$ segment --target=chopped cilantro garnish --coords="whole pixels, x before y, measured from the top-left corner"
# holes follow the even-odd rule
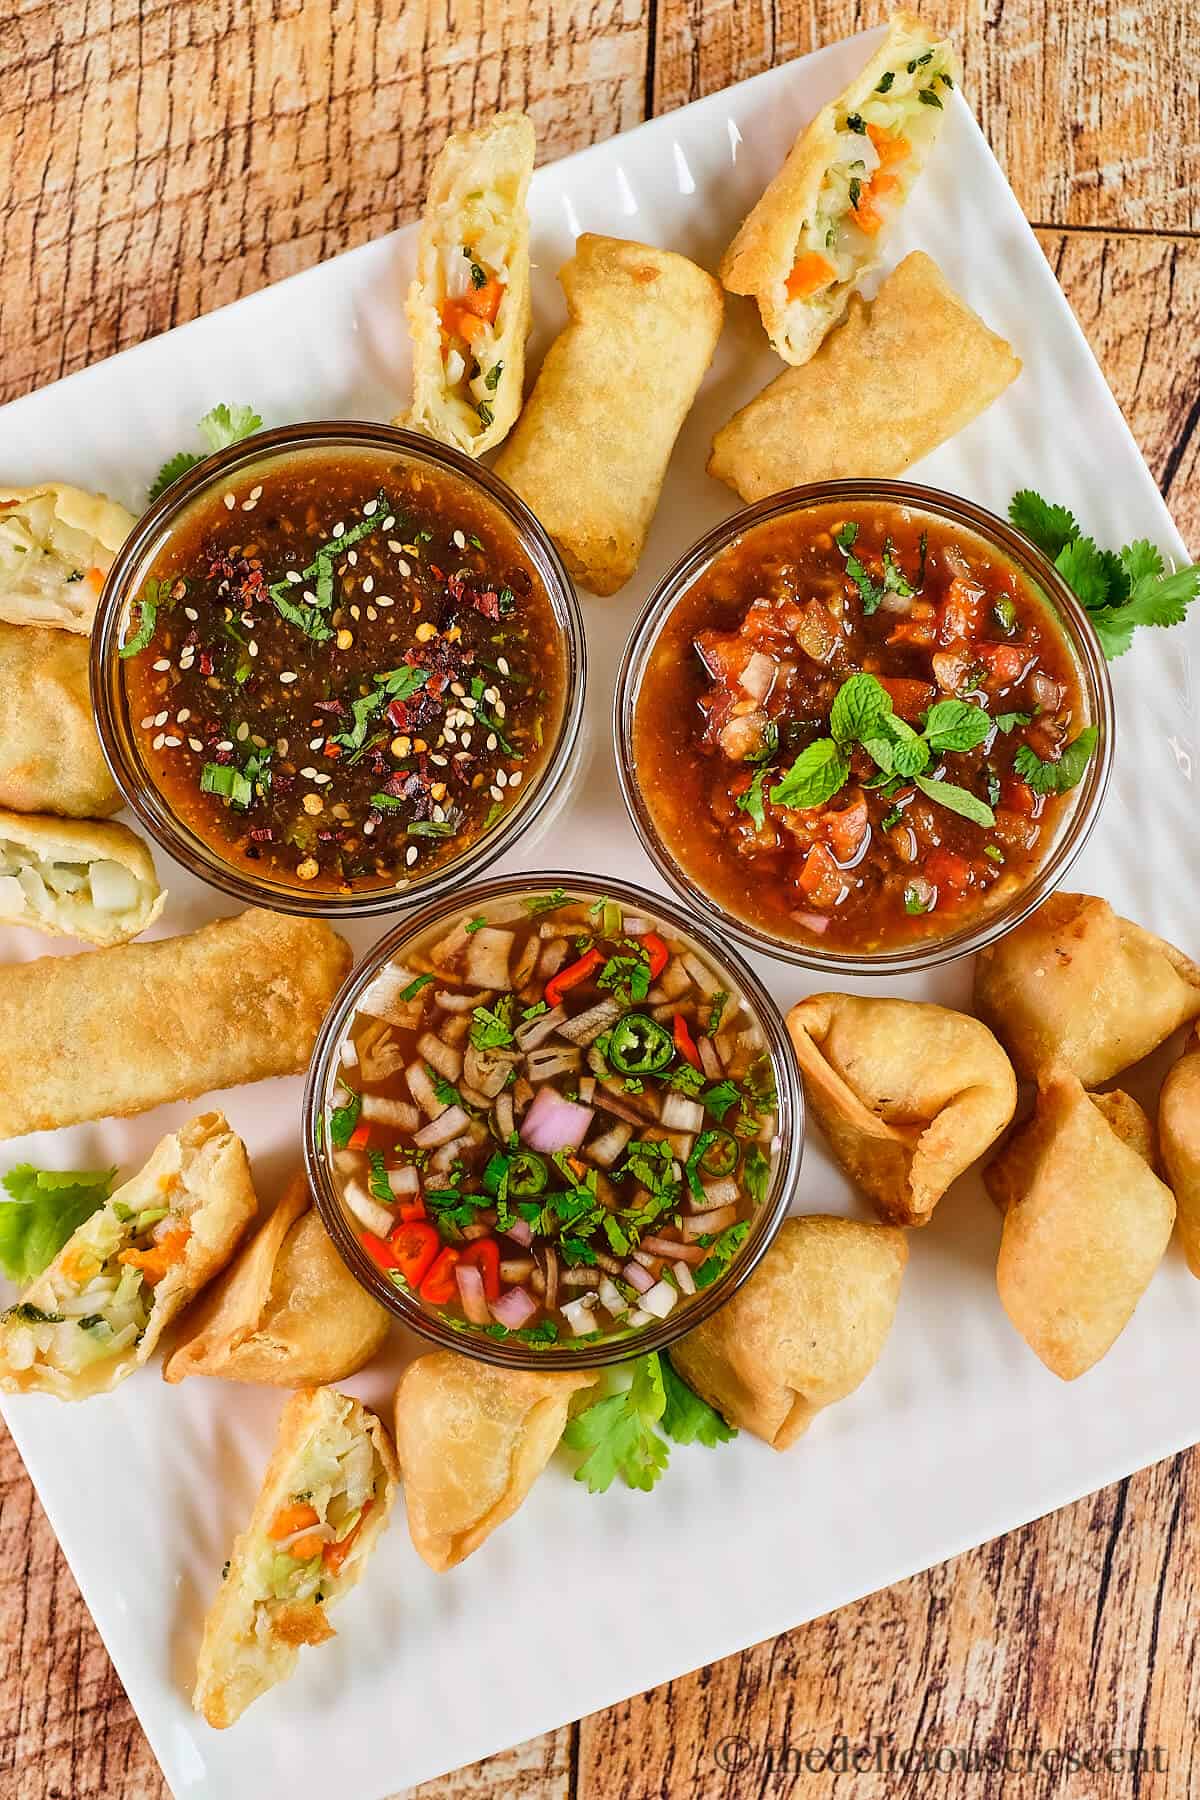
[[[329,1121],[329,1136],[332,1146],[336,1148],[345,1148],[359,1121],[362,1106],[361,1097],[351,1090],[347,1090],[350,1096],[347,1102],[332,1110]]]
[[[749,1221],[740,1221],[727,1227],[717,1235],[710,1248],[710,1253],[694,1272],[694,1282],[699,1291],[710,1285],[724,1273],[749,1232],[750,1226]]]

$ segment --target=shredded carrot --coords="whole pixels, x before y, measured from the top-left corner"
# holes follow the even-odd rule
[[[83,1285],[95,1276],[100,1266],[98,1259],[90,1252],[80,1247],[64,1250],[60,1264],[60,1270],[69,1280],[78,1285]]]
[[[152,1286],[165,1276],[169,1270],[183,1258],[191,1233],[190,1227],[186,1224],[169,1232],[149,1250],[130,1249],[120,1252],[117,1259],[121,1264],[139,1269],[148,1283]]]
[[[473,287],[460,297],[458,304],[462,310],[490,323],[495,321],[505,292],[504,286],[496,276],[492,276],[480,287]]]
[[[323,1560],[326,1571],[333,1575],[338,1574],[347,1558],[373,1504],[373,1499],[368,1499],[364,1505],[359,1519],[352,1530],[339,1542],[325,1542],[323,1549]]]
[[[836,270],[828,260],[815,252],[805,252],[798,257],[788,277],[786,285],[789,299],[806,298],[828,284],[835,278]]]
[[[303,1502],[292,1502],[284,1505],[277,1512],[268,1529],[268,1536],[273,1540],[278,1541],[319,1522],[319,1515],[316,1509],[310,1504]]]
[[[307,1561],[316,1556],[321,1555],[326,1541],[317,1533],[297,1540],[288,1547],[288,1554],[301,1561]]]
[[[484,330],[484,319],[460,301],[446,301],[442,308],[442,329],[450,337],[457,336],[463,338],[469,346]]]
[[[104,571],[97,567],[93,567],[88,570],[85,578],[88,583],[98,594],[103,587],[105,578]]]
[[[911,154],[911,145],[905,137],[888,133],[883,128],[873,124],[867,124],[867,133],[879,157],[880,168],[886,169],[891,165],[905,160]]]

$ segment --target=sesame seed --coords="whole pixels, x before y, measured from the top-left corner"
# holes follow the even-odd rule
[[[301,777],[308,780],[314,779],[317,774],[317,770],[312,765],[304,767],[300,771]]]
[[[244,610],[241,616],[241,623],[249,628],[253,626],[255,621],[253,613]]]
[[[369,622],[372,622],[376,620],[378,615],[374,606],[368,606],[366,610],[366,615]]]
[[[384,609],[392,607],[394,603],[394,598],[390,596],[379,596],[377,602],[379,608]]]
[[[184,608],[185,615],[190,621],[195,622],[198,618],[198,613],[194,608],[188,607]]]
[[[168,747],[179,747],[181,743],[181,739],[175,735],[166,735],[163,739],[164,745]]]
[[[374,578],[369,575],[363,579],[362,590],[366,596],[374,592]]]
[[[477,699],[474,696],[466,694],[461,688],[457,691],[462,695],[463,702],[463,706],[471,712],[475,711],[478,705]]]
[[[289,745],[289,740],[285,737],[281,737],[276,740],[276,752],[282,757],[288,755]]]
[[[506,717],[506,706],[503,700],[497,698],[494,704],[494,709],[498,718],[502,720]]]
[[[453,533],[452,541],[455,547],[462,551],[466,546],[466,540],[464,535],[460,529]]]
[[[238,742],[244,742],[250,736],[250,728],[248,723],[244,721],[236,727],[235,737]]]
[[[442,742],[449,744],[453,744],[457,743],[457,735],[453,729],[448,727],[443,731]]]
[[[378,500],[370,500],[363,508],[363,517],[368,518],[373,517],[378,508]]]
[[[316,605],[316,598],[315,593],[311,590],[305,589],[302,597],[306,602]]]
[[[464,750],[469,749],[472,742],[472,732],[465,732],[461,738],[461,743]]]
[[[253,497],[242,503],[242,511],[249,512],[256,508],[257,502]]]
[[[396,523],[394,515],[389,514],[382,522],[382,530],[392,530]]]
[[[262,496],[263,489],[261,484],[257,484],[251,489],[250,499],[256,501]]]
[[[289,570],[286,575],[286,580],[293,585],[300,585],[303,579],[302,575],[297,571],[293,570]]]
[[[405,558],[401,557],[398,562],[398,570],[402,577],[408,578],[411,574],[411,566]]]
[[[502,656],[497,659],[497,666],[500,672],[506,676],[510,674],[510,667],[506,658]]]
[[[176,715],[176,722],[181,724],[187,721],[191,716],[190,708],[180,708]]]
[[[456,681],[451,683],[450,691],[457,697],[464,698],[466,691],[461,683]]]
[[[406,850],[405,859],[406,865],[411,867],[417,861],[418,851],[416,846],[411,846]]]
[[[331,536],[335,539],[341,538],[344,534],[345,530],[345,526],[344,522],[340,521],[334,525]]]
[[[197,738],[191,737],[188,740],[189,747],[196,753],[202,753],[203,749],[202,741]]]
[[[495,704],[499,699],[499,692],[494,686],[490,686],[484,690],[483,698],[490,704]]]
[[[430,760],[434,765],[443,768],[448,766],[448,760],[445,756],[435,753],[431,753]]]
[[[356,550],[351,549],[347,554],[347,561],[350,567],[356,567],[358,560],[358,554]]]
[[[235,496],[231,493],[226,493],[223,497],[223,502],[227,510],[233,511],[236,504]]]
[[[435,804],[433,811],[434,822],[441,823],[445,821],[445,811],[440,805]]]
[[[357,623],[360,619],[360,609],[357,604],[351,604],[349,608],[349,612],[352,619]]]
[[[395,554],[400,554],[404,547],[400,542],[393,540],[389,540],[388,545],[388,549]]]
[[[319,750],[323,747],[325,740],[323,736],[317,736],[309,741],[309,748],[315,751]]]
[[[216,749],[223,752],[232,751],[234,746],[231,740],[224,739],[217,742]]]
[[[164,672],[169,670],[171,666],[169,659],[164,658],[160,658],[153,663],[152,667],[155,672]]]
[[[364,836],[369,836],[373,834],[376,828],[375,822],[369,819],[363,823],[363,832]]]
[[[486,742],[486,748],[490,751],[495,751],[498,746],[498,741],[495,733],[489,733]]]
[[[495,801],[499,802],[503,797],[503,789],[494,784],[489,788],[490,797]]]
[[[297,673],[290,671],[282,671],[279,677],[281,684],[287,685],[293,683],[297,680]]]
[[[509,788],[520,786],[523,776],[521,771],[514,771],[509,778]]]
[[[164,726],[168,722],[169,714],[167,710],[163,710],[154,716],[152,723],[156,727]]]
[[[149,730],[155,723],[155,715],[149,715],[140,720],[140,728],[143,730]]]
[[[503,789],[507,784],[507,774],[503,769],[499,769],[496,774],[496,785]]]
[[[315,785],[320,786],[331,784],[332,778],[329,774],[322,772],[318,772],[314,778]]]
[[[258,646],[256,640],[249,640],[247,647],[249,655],[252,659],[258,657]]]
[[[165,740],[163,733],[158,733],[152,741],[152,750],[157,751],[162,749]]]

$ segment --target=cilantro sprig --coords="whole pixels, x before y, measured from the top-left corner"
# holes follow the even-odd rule
[[[562,1441],[568,1448],[586,1452],[574,1476],[593,1493],[606,1493],[618,1475],[631,1490],[651,1491],[669,1465],[670,1440],[682,1445],[698,1443],[710,1448],[732,1440],[737,1434],[658,1353],[650,1353],[636,1360],[630,1385],[591,1403],[568,1423]]]
[[[1141,627],[1168,628],[1183,622],[1188,606],[1200,596],[1200,563],[1168,571],[1162,553],[1146,539],[1132,541],[1116,552],[1100,549],[1093,538],[1086,536],[1070,509],[1046,501],[1036,492],[1028,489],[1017,492],[1009,506],[1010,520],[1049,557],[1087,610],[1107,659],[1113,660],[1128,651],[1135,631]]]
[[[205,455],[212,454],[242,440],[262,428],[264,419],[252,408],[245,405],[219,403],[198,421],[197,428],[206,445],[206,450],[201,454],[185,451],[178,452],[161,467],[148,491],[148,501],[154,501],[183,475],[202,461]]]
[[[13,1167],[1,1182],[10,1198],[0,1203],[0,1270],[11,1279],[23,1285],[40,1275],[79,1226],[109,1198],[116,1168],[98,1171],[48,1171],[26,1163]]]

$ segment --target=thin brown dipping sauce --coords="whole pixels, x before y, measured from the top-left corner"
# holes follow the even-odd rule
[[[561,633],[548,597],[504,514],[458,478],[384,452],[311,450],[263,463],[195,504],[145,571],[141,593],[157,601],[148,641],[145,609],[134,608],[123,655],[131,724],[147,774],[183,823],[233,867],[307,891],[344,894],[424,878],[477,842],[536,782],[558,729],[566,680]]]
[[[632,741],[639,784],[661,836],[685,873],[723,908],[775,936],[845,951],[887,950],[963,928],[1025,886],[1046,853],[1071,795],[1037,792],[1023,776],[1022,747],[1054,767],[1090,720],[1075,657],[1045,602],[1014,566],[974,535],[907,508],[868,504],[817,508],[756,527],[715,560],[675,606],[651,652],[637,702]],[[770,796],[807,746],[829,736],[832,704],[843,683],[860,671],[874,675],[886,690],[898,720],[920,733],[932,705],[955,698],[987,713],[985,738],[970,749],[931,752],[924,776],[965,790],[994,815],[987,827],[929,798],[912,780],[888,779],[862,746],[849,745],[847,781],[819,806],[779,805]]]

